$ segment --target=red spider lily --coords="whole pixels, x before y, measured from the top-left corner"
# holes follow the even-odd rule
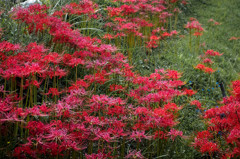
[[[206,59],[203,59],[203,63],[213,64],[212,63],[214,62],[210,59],[208,58],[204,58]]]
[[[199,32],[194,32],[194,34],[193,35],[197,37],[202,36],[203,33]]]
[[[196,107],[201,110],[202,108],[201,109],[201,104],[198,100],[194,100],[189,103],[192,105],[198,106]]]
[[[184,93],[185,94],[189,96],[191,96],[197,93],[198,92],[190,89],[183,89]]]
[[[176,14],[181,13],[181,10],[178,8],[174,8],[173,12]]]
[[[148,45],[145,47],[150,48],[154,48],[158,47],[157,42],[155,41],[150,41],[145,43]]]
[[[96,12],[94,11],[98,9],[98,5],[93,3],[91,0],[83,0],[85,1],[81,1],[77,4],[78,3],[70,3],[70,4],[63,7],[61,11],[63,12],[60,14],[66,15],[64,14],[68,14],[72,15],[70,14],[83,15],[81,14],[89,15],[89,16],[93,14],[94,13]],[[59,14],[60,13],[56,14],[59,15]]]
[[[240,37],[231,37],[229,40],[229,41],[236,40],[240,39]]]
[[[48,55],[44,56],[44,59],[43,57],[42,62],[51,63],[53,63],[55,65],[59,64],[61,62],[62,58],[63,57],[59,56],[59,54],[55,52],[51,52],[53,53],[49,53]]]
[[[196,20],[191,20],[191,22],[188,22],[186,26],[184,27],[190,29],[195,29],[199,31],[204,31],[204,29],[202,28],[200,23]]]
[[[47,95],[52,94],[52,98],[54,96],[58,96],[64,92],[62,91],[59,92],[57,88],[49,88],[49,89],[48,93],[45,93],[45,95]]]
[[[114,157],[110,155],[110,151],[108,154],[106,154],[103,152],[98,152],[97,154],[93,153],[94,154],[87,154],[85,155],[86,159],[103,159],[112,158]]]
[[[132,150],[134,151],[129,151],[128,155],[124,157],[128,159],[130,158],[134,158],[143,159],[145,158],[141,153],[141,151],[140,151]]]
[[[114,39],[114,36],[110,34],[106,34],[102,37],[105,39],[109,39],[108,40]]]
[[[174,130],[176,129],[171,129],[168,134],[170,136],[171,140],[175,141],[173,140],[175,140],[177,136],[182,137],[183,136],[183,132],[182,131]]]
[[[38,88],[39,88],[42,82],[43,81],[38,82],[37,80],[34,80],[30,83],[33,85],[37,87]]]
[[[164,109],[168,111],[173,113],[174,114],[178,112],[178,111],[182,109],[182,107],[178,107],[175,103],[169,103],[165,105],[164,104]]]
[[[125,89],[121,86],[123,85],[118,85],[112,84],[111,86],[110,84],[110,89],[111,93],[113,91],[119,91],[120,92],[124,90]]]
[[[177,71],[173,70],[168,70],[168,72],[166,74],[167,77],[171,79],[175,79],[175,80],[180,78],[182,73],[178,73]]]
[[[189,20],[192,21],[196,21],[197,19],[193,17],[190,17]]]
[[[216,71],[216,70],[211,69],[213,68],[205,67],[204,72],[207,73],[211,74],[212,73]]]
[[[222,24],[218,22],[214,22],[214,25],[220,25]]]
[[[154,137],[154,139],[168,139],[168,135],[164,132],[159,130],[160,131],[156,131]]]
[[[221,24],[213,19],[209,19],[208,23],[209,22],[213,22],[213,25],[221,25]]]
[[[181,3],[184,5],[187,5],[189,3],[187,1],[183,0],[182,1]]]
[[[137,12],[137,8],[132,5],[124,5],[126,4],[123,5],[120,7],[123,13],[123,16],[132,14]]]
[[[108,13],[110,17],[119,16],[123,15],[122,14],[122,10],[123,12],[122,8],[119,8],[107,7]]]
[[[143,141],[141,140],[142,138],[147,139],[151,139],[151,136],[146,136],[144,131],[132,131],[132,135],[131,133],[130,138],[136,140],[134,141],[138,140],[139,142]]]
[[[162,35],[162,37],[169,37],[173,35],[170,33],[164,32]]]
[[[172,30],[170,34],[172,35],[170,36],[177,35],[178,33],[180,33],[175,30],[173,30],[173,32]]]
[[[194,67],[195,69],[204,70],[205,70],[206,66],[202,64],[198,64],[198,65]]]
[[[19,44],[15,44],[15,45],[10,43],[6,41],[4,41],[0,43],[0,52],[8,52],[13,51],[14,52],[20,49],[20,45]]]
[[[216,70],[211,69],[213,68],[207,67],[206,66],[202,64],[199,64],[195,67],[193,68],[198,69],[204,71],[205,73],[209,73],[210,74],[216,71]]]
[[[208,50],[204,53],[207,55],[212,56],[219,56],[224,55],[219,53],[219,52],[212,50]]]
[[[179,0],[171,0],[170,3],[175,3]]]

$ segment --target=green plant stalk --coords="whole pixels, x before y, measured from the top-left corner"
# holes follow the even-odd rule
[[[148,140],[147,154],[147,158],[152,158],[151,156],[151,152],[150,154],[151,150],[151,146],[152,144],[151,140]]]
[[[116,156],[116,152],[117,142],[114,142],[113,145],[114,150],[113,151],[113,156]],[[122,155],[122,154],[121,153],[121,155]]]
[[[57,86],[57,91],[59,91],[59,78],[57,78],[57,85],[56,88]],[[56,103],[57,101],[59,96],[56,96]]]
[[[37,86],[33,86],[34,99],[34,103],[32,104],[36,105],[37,103]],[[33,78],[33,80],[36,80],[36,75],[34,73]]]
[[[174,30],[178,29],[177,28],[178,16],[178,14],[176,14],[175,17]]]
[[[31,84],[30,84],[29,88],[30,86],[30,94],[29,99],[30,97],[29,103],[29,107],[32,108],[33,106],[33,88]]]
[[[27,130],[29,129],[25,130],[25,137],[26,139],[29,135],[29,130]],[[28,114],[26,121],[27,121],[26,123],[27,125],[30,119],[29,115]]]
[[[128,48],[128,59],[130,64],[132,64],[132,45],[131,38],[132,40],[131,36],[132,38],[132,33],[130,33],[127,38]]]
[[[197,37],[196,52],[198,54],[199,53],[200,45],[200,36]]]
[[[140,148],[140,139],[138,139],[137,141],[137,145],[136,148],[138,152]]]
[[[172,29],[172,19],[170,15],[169,20],[169,30],[171,33]]]
[[[48,90],[49,82],[49,77],[47,80],[46,90]],[[47,95],[45,95],[45,101],[47,101]]]
[[[88,154],[92,154],[93,146],[93,141],[91,140],[88,147]]]
[[[20,107],[23,108],[23,80],[24,80],[22,76],[21,80],[20,89],[20,96],[21,100],[20,103]],[[20,130],[21,134],[21,139],[23,136],[23,122],[21,122],[21,126]]]
[[[73,159],[77,159],[77,152],[73,150],[72,157]],[[68,154],[68,156],[69,156],[69,155]]]
[[[13,93],[14,89],[14,85],[13,76],[11,79],[11,93]]]
[[[12,91],[16,90],[16,80],[13,78],[12,77],[11,83]],[[18,134],[18,121],[15,125],[14,132],[14,138],[16,138]],[[17,105],[17,107],[18,107],[18,106]]]
[[[124,136],[122,141],[121,148],[121,158],[124,158],[125,150],[125,140],[126,140]]]
[[[48,76],[45,80],[44,85],[43,93],[45,93],[46,89],[47,82],[48,80]],[[42,104],[44,100],[44,97],[47,96],[43,94],[42,99]]]
[[[4,82],[4,89],[3,98],[5,98],[7,89],[6,87],[7,85],[7,79],[5,77]]]
[[[165,28],[168,29],[169,27],[169,21],[170,20],[166,19]]]
[[[53,88],[56,88],[56,76],[54,76],[53,81]]]
[[[16,122],[14,132],[14,138],[16,138],[18,134],[18,124],[19,126],[18,122]]]
[[[189,44],[190,52],[192,52],[192,46],[191,48],[192,42],[192,32],[190,28],[189,37]]]
[[[81,28],[86,28],[87,26],[86,18],[87,20],[86,15],[84,15],[83,19],[84,23],[83,21]],[[86,30],[83,30],[82,33],[83,34],[85,35]]]
[[[28,106],[28,102],[29,98],[30,88],[28,87],[26,98],[25,107],[23,108],[27,108]]]
[[[23,77],[21,78],[20,91],[20,99],[21,97],[20,104],[21,109],[23,106]]]
[[[78,68],[77,70],[78,65],[76,65],[76,67],[75,78],[75,82],[77,82],[78,75],[77,74]]]
[[[96,88],[95,75],[96,74],[95,65],[93,70],[94,78],[94,92],[96,92]]]

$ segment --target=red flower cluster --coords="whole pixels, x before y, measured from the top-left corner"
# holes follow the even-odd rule
[[[185,28],[189,29],[190,30],[190,34],[192,34],[191,30],[195,30],[194,31],[193,35],[199,37],[197,36],[201,36],[203,31],[204,31],[204,30],[201,25],[195,18],[191,18],[190,20],[192,20],[186,24]]]
[[[182,132],[174,129],[174,126],[178,124],[177,118],[180,107],[173,103],[173,98],[185,94],[178,88],[185,84],[179,79],[181,74],[174,70],[157,70],[149,76],[141,76],[132,71],[132,67],[127,63],[126,58],[121,53],[117,53],[115,47],[102,43],[100,39],[82,36],[77,30],[72,29],[70,24],[59,19],[56,15],[48,15],[48,7],[39,5],[31,5],[28,9],[22,8],[15,8],[12,13],[12,18],[20,23],[25,23],[26,28],[33,34],[37,33],[48,34],[52,37],[49,43],[55,46],[51,52],[46,46],[35,43],[31,43],[26,46],[15,45],[5,41],[0,43],[0,77],[6,81],[5,86],[0,88],[0,131],[13,131],[3,126],[9,122],[14,123],[14,138],[19,137],[25,143],[17,145],[14,151],[14,156],[21,158],[27,157],[40,158],[44,155],[49,157],[61,155],[65,157],[77,151],[82,151],[86,158],[105,158],[123,156],[128,158],[133,156],[142,157],[140,151],[133,150],[128,154],[120,154],[120,147],[114,144],[120,142],[124,145],[126,140],[139,144],[143,142],[154,138],[175,140],[177,136],[183,136]],[[155,2],[153,6],[134,2],[140,5],[139,9],[134,5],[123,5],[117,9],[113,9],[116,13],[124,16],[138,12],[147,12],[151,10],[158,16],[164,8],[161,2]],[[62,14],[92,14],[95,6],[92,2],[87,0],[77,4],[70,4],[61,10]],[[129,22],[121,22],[120,30],[128,30],[140,35],[136,28],[142,25],[151,25],[141,19],[134,18]],[[152,41],[159,38],[151,36]],[[103,87],[106,91],[99,92]],[[68,81],[74,76],[74,81]],[[111,84],[116,81],[121,84]],[[175,36],[174,30],[171,34]],[[190,91],[189,95],[194,93]]]
[[[111,27],[116,33],[113,35],[115,36],[107,34],[103,36],[106,39],[115,39],[116,41],[120,40],[122,36],[128,36],[126,43],[131,47],[129,48],[133,47],[137,44],[134,39],[137,39],[143,41],[149,49],[159,47],[159,41],[165,38],[173,36],[178,34],[176,30],[169,33],[165,31],[163,27],[167,22],[169,17],[173,16],[173,13],[176,17],[178,12],[177,13],[178,8],[175,8],[176,3],[181,3],[178,1],[173,1],[169,2],[165,1],[146,0],[130,1],[116,0],[118,3],[118,7],[107,7],[108,14],[110,22],[106,24],[106,27]]]
[[[207,65],[208,66],[202,65],[204,64],[199,64],[193,68],[198,69],[204,71],[205,73],[209,73],[210,74],[216,71],[217,70],[212,69],[211,66],[213,63],[214,62],[210,59],[215,56],[219,56],[224,55],[219,53],[219,52],[212,50],[207,50],[203,56],[201,56],[202,62],[203,63]]]
[[[195,139],[194,144],[195,148],[199,149],[202,153],[208,153],[212,154],[213,152],[217,152],[224,158],[232,158],[240,156],[240,119],[240,81],[233,81],[232,84],[232,92],[231,90],[232,95],[229,97],[224,99],[223,102],[224,105],[220,107],[207,110],[204,117],[208,122],[208,130],[201,132],[200,131]]]

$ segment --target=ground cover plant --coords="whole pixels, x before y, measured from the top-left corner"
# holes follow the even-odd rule
[[[90,159],[103,158],[238,158],[240,154],[239,131],[240,117],[239,102],[240,86],[238,78],[238,34],[233,34],[219,42],[223,44],[227,42],[231,49],[215,46],[211,38],[221,37],[218,32],[222,33],[224,19],[209,18],[206,22],[198,20],[199,9],[193,7],[197,5],[213,4],[212,9],[223,5],[212,1],[158,0],[53,0],[42,0],[40,3],[17,5],[13,2],[0,1],[0,123],[0,157],[5,158],[86,158]],[[222,7],[225,16],[230,10]]]

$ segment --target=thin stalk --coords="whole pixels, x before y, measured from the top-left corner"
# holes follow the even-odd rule
[[[28,87],[26,99],[25,106],[24,108],[28,107],[27,104],[28,106],[28,102],[29,96],[30,88]]]
[[[30,97],[29,106],[31,109],[33,106],[33,91],[31,83],[29,87],[30,91],[30,94],[29,99]]]
[[[14,90],[14,85],[13,76],[11,79],[11,94]]]
[[[190,53],[192,50],[192,46],[191,48],[192,42],[192,32],[190,28],[190,32],[189,36],[190,34],[189,39],[189,43]]]
[[[124,136],[122,141],[121,148],[121,158],[124,158],[125,150],[125,140],[126,140]]]
[[[78,78],[77,74],[78,68],[77,70],[78,64],[76,67],[75,78],[75,82],[77,82],[77,78]]]
[[[171,33],[172,30],[172,19],[170,15],[169,20],[170,18],[169,23],[169,29]]]
[[[75,159],[77,159],[77,152],[73,150],[72,158]]]
[[[23,77],[21,78],[20,91],[20,99],[21,97],[20,104],[21,109],[23,106]]]
[[[37,86],[33,86],[33,94],[34,100],[33,104],[36,105],[37,103]],[[36,80],[36,75],[34,74],[33,76],[33,80]]]
[[[137,142],[137,148],[136,148],[138,152],[140,148],[140,139],[138,139]]]
[[[49,78],[47,77],[45,80],[43,92],[44,94],[46,90],[46,86]],[[42,103],[43,103],[45,95],[43,95],[42,98]]]
[[[46,90],[48,90],[48,85],[49,87],[48,83],[49,85],[49,77],[47,80]],[[47,95],[45,95],[45,101],[47,101]]]
[[[7,80],[5,77],[4,82],[4,93],[3,97],[5,98],[7,89],[6,90]]]
[[[20,107],[23,108],[23,77],[21,78],[20,91],[20,99],[21,97],[20,103]],[[21,122],[21,126],[20,130],[21,138],[23,137],[23,122]]]
[[[92,154],[93,146],[93,141],[91,140],[89,144],[88,150],[88,154]]]
[[[178,20],[178,14],[176,14],[175,17],[174,30],[176,30],[176,28]]]

